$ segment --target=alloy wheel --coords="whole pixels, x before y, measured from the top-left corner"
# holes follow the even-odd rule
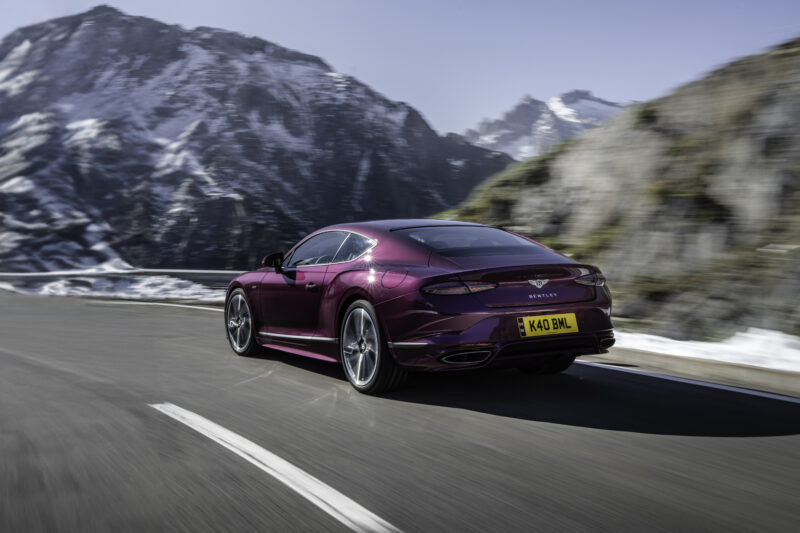
[[[252,321],[249,308],[243,294],[235,294],[228,302],[226,322],[229,340],[232,346],[237,353],[244,352],[249,343],[252,331]]]
[[[348,314],[344,325],[342,339],[342,356],[345,369],[351,381],[358,387],[362,387],[370,383],[375,375],[378,365],[380,342],[376,326],[370,314],[363,307],[357,307]]]

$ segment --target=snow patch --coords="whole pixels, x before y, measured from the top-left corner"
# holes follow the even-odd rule
[[[737,333],[721,342],[680,341],[658,336],[637,333],[615,332],[616,342],[615,347],[682,357],[688,357],[781,370],[800,372],[800,338],[778,331],[755,328],[750,328],[746,331]]]
[[[0,288],[22,294],[46,296],[72,296],[134,300],[153,300],[180,299],[211,303],[224,303],[226,290],[222,289],[213,289],[197,283],[167,276],[153,276],[144,278],[107,277],[99,278],[85,277],[71,278],[20,286],[5,282],[0,282]]]
[[[560,97],[553,97],[547,101],[548,108],[560,119],[570,122],[580,122],[576,110],[565,105],[564,104]]]
[[[484,145],[491,145],[497,142],[498,137],[503,133],[505,133],[505,130],[497,132],[483,135],[478,138],[476,144],[483,146]]]
[[[7,78],[18,68],[22,65],[27,54],[31,47],[31,42],[27,39],[12,49],[2,61],[0,61],[0,82],[3,82]]]
[[[224,303],[226,289],[216,289],[191,281],[163,275],[135,277],[127,273],[134,268],[122,259],[115,258],[106,262],[80,270],[54,271],[43,273],[49,276],[61,275],[70,277],[56,280],[29,278],[14,282],[0,282],[0,289],[28,295],[53,296],[75,296],[134,300],[152,300],[181,299],[211,303]],[[0,233],[0,248],[8,237],[7,233]],[[104,273],[103,277],[92,276]],[[103,229],[99,226],[92,229]]]
[[[66,127],[68,130],[77,131],[74,138],[80,138],[93,139],[102,133],[102,128],[105,122],[95,118],[91,118],[69,123]]]
[[[27,86],[31,84],[39,73],[39,70],[30,70],[22,73],[6,81],[0,82],[0,92],[5,92],[9,96],[15,96],[24,91]]]
[[[13,178],[0,185],[0,192],[6,193],[19,194],[26,193],[33,190],[35,188],[35,184],[29,179],[23,176],[20,176]]]
[[[197,120],[192,123],[179,135],[178,140],[168,145],[156,164],[156,171],[153,176],[158,179],[175,172],[185,172],[199,179],[195,182],[206,197],[228,197],[238,200],[242,199],[241,195],[233,191],[223,189],[201,163],[188,145],[194,132],[202,124],[202,120]],[[173,191],[170,187],[157,184],[150,188],[164,201],[179,200],[179,196],[185,195],[185,191],[177,190]],[[189,185],[185,181],[183,186]]]
[[[350,86],[351,82],[347,76],[343,74],[335,72],[328,72],[324,74],[331,78],[334,82],[336,89],[341,91],[346,89]]]
[[[0,232],[0,253],[6,253],[12,251],[17,248],[21,242],[23,242],[25,238],[24,236],[18,233],[9,231]]]
[[[597,126],[603,124],[614,114],[619,111],[618,107],[609,105],[605,103],[590,99],[581,99],[568,105],[564,103],[561,97],[554,97],[547,101],[548,108],[559,118],[565,121]]]
[[[29,151],[47,142],[50,137],[46,134],[35,134],[28,134],[11,137],[8,141],[4,142],[2,146],[11,153],[15,151]]]
[[[23,128],[34,128],[34,132],[40,129],[51,129],[53,126],[51,121],[54,117],[52,113],[38,112],[26,114],[20,117],[10,126],[9,131],[12,131]]]

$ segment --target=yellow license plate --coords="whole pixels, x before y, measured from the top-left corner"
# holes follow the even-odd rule
[[[567,313],[565,314],[558,314],[518,317],[517,320],[521,337],[525,337],[572,333],[579,332],[576,318],[574,313]]]

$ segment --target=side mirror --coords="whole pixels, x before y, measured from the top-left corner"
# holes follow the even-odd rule
[[[278,252],[267,255],[263,258],[262,263],[262,267],[273,267],[277,273],[281,273],[281,266],[283,259],[283,253]]]

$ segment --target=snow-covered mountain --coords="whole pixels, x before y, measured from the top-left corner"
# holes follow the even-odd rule
[[[512,161],[503,154],[472,146],[456,135],[438,136],[417,111],[404,103],[391,101],[356,79],[336,72],[321,59],[240,34],[205,27],[188,30],[102,6],[81,14],[21,28],[0,41],[0,270],[31,270],[82,267],[120,259],[138,266],[161,267],[251,268],[263,253],[281,249],[312,229],[329,223],[373,218],[426,216],[458,203],[477,184]]]
[[[550,99],[545,102],[526,96],[500,119],[483,121],[474,129],[468,130],[464,135],[468,141],[478,146],[503,152],[516,159],[521,160],[541,154],[550,146],[571,138],[586,130],[602,125],[621,109],[622,105],[595,97],[589,91],[575,90]]]

